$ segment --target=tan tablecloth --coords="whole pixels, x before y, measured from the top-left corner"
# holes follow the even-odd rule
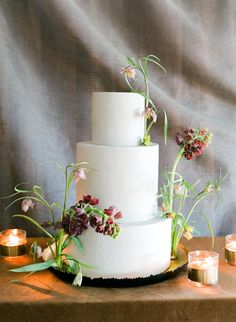
[[[189,285],[187,278],[186,271],[182,271],[178,276],[157,284],[133,288],[113,288],[109,289],[89,287],[74,287],[60,280],[50,271],[36,273],[26,279],[20,284],[13,284],[10,280],[22,277],[22,274],[11,273],[7,271],[14,266],[25,264],[29,259],[9,261],[2,259],[0,261],[0,321],[9,322],[61,321],[68,322],[72,321],[87,322],[132,322],[167,321],[190,322],[226,321],[236,322],[236,267],[225,264],[223,255],[224,239],[220,237],[216,239],[215,250],[220,253],[220,270],[219,283],[216,287],[198,288]],[[189,249],[209,249],[211,243],[209,238],[195,238],[186,244]]]

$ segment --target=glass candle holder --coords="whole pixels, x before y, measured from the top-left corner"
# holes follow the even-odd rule
[[[218,280],[219,254],[215,252],[209,251],[204,251],[198,250],[200,251],[193,251],[188,254],[188,278],[191,284],[198,287],[209,286],[217,284]]]
[[[0,233],[0,255],[3,256],[8,256],[12,257],[24,255],[26,252],[26,246],[27,242],[26,233],[24,230],[18,229],[8,229],[1,232]]]
[[[236,234],[230,234],[225,237],[225,261],[231,265],[236,265]]]

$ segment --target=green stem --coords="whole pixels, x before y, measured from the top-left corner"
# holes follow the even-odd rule
[[[152,120],[149,125],[147,129],[146,130],[146,135],[149,135],[149,133],[154,123],[154,121]]]
[[[64,231],[65,230],[61,229],[59,231],[59,238],[57,243],[56,258],[57,256],[56,260],[58,268],[61,268],[62,264],[62,247],[64,235]]]
[[[65,183],[66,181],[65,187],[64,202],[62,212],[61,218],[62,218],[65,212],[66,208],[67,197],[68,191],[67,183],[68,179],[68,167],[66,167],[65,176]]]
[[[188,215],[185,220],[185,223],[187,223],[191,215],[195,208],[199,203],[202,199],[205,199],[203,198],[207,195],[205,194],[203,194],[200,198],[196,200],[196,201],[192,206],[188,214]]]
[[[180,149],[177,155],[172,168],[170,182],[169,193],[170,191],[169,204],[169,208],[170,206],[169,212],[172,212],[173,210],[173,197],[174,181],[175,175],[178,164],[182,156],[184,151],[184,147]]]
[[[32,192],[35,193],[42,201],[43,203],[44,201],[45,206],[48,207],[48,208],[50,212],[52,217],[53,225],[53,226],[55,230],[56,218],[55,220],[55,215],[53,211],[51,206],[49,204],[41,195],[34,191]]]

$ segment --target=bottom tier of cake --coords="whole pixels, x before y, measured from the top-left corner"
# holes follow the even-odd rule
[[[90,268],[82,267],[82,272],[84,276],[92,278],[129,278],[146,277],[158,274],[166,270],[170,266],[171,243],[171,219],[157,220],[159,219],[153,219],[145,222],[134,224],[123,224],[120,236],[116,239],[97,233],[90,227],[80,238],[83,245],[83,252],[80,252],[76,245],[72,242],[65,252],[74,256],[77,260],[94,267]]]

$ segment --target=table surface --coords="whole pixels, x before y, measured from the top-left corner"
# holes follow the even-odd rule
[[[100,322],[123,322],[127,321],[131,322],[166,321],[199,321],[203,322],[212,321],[236,321],[236,266],[227,265],[224,260],[224,237],[216,237],[214,250],[220,253],[219,282],[215,287],[198,288],[189,284],[187,277],[186,270],[181,271],[177,276],[157,284],[132,288],[113,288],[75,287],[58,279],[54,274],[48,270],[36,273],[26,278],[19,283],[11,283],[13,279],[23,278],[24,274],[7,271],[14,267],[18,267],[29,263],[30,259],[25,256],[19,259],[10,260],[5,258],[0,258],[0,321],[9,322],[45,321],[53,316],[55,321],[79,321],[88,322],[93,321]],[[190,241],[185,243],[186,247],[190,250],[211,249],[211,238],[194,238]],[[43,240],[38,238],[39,242]]]

